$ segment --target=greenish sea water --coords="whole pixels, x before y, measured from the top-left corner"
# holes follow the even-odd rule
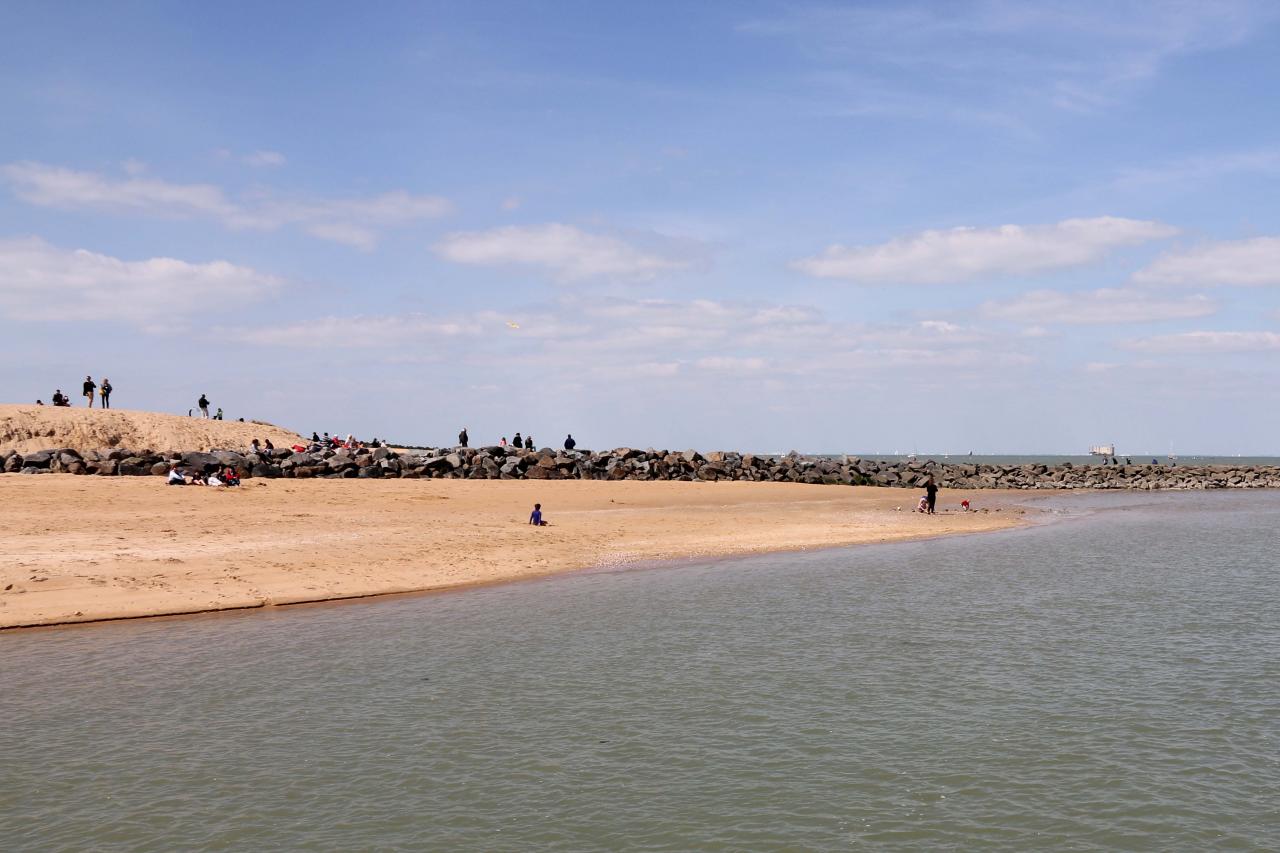
[[[0,838],[6,851],[337,850],[1274,850],[1280,828],[1280,494],[1256,492],[1094,496],[1057,500],[1060,522],[992,535],[573,575],[442,595],[0,634]]]

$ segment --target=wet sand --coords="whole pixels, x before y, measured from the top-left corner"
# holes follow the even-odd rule
[[[584,568],[665,559],[799,550],[1004,529],[1025,521],[1026,492],[942,491],[937,516],[914,513],[916,490],[764,483],[400,480],[247,480],[239,490],[166,486],[161,478],[0,475],[0,621],[0,628],[212,611],[439,589],[527,578]],[[533,502],[540,501],[550,526],[535,529],[526,522]],[[990,512],[959,512],[959,502],[965,498]]]

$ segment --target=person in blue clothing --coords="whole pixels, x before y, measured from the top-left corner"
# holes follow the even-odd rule
[[[547,526],[548,522],[544,521],[542,517],[541,507],[541,503],[536,503],[531,514],[529,521],[529,525],[540,526]]]

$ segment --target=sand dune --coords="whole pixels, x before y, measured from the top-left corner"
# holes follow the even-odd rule
[[[238,449],[246,447],[253,438],[269,439],[278,447],[296,443],[298,435],[275,426],[233,421],[217,421],[151,412],[127,410],[0,404],[0,453],[12,450],[23,452],[55,448],[71,448],[81,452],[117,447],[135,450],[183,450]]]

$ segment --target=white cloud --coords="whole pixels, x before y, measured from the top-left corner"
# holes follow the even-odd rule
[[[503,211],[510,212],[517,210],[522,206],[523,200],[517,196],[511,196],[504,199],[501,203],[501,208]]]
[[[285,156],[279,152],[268,150],[253,151],[240,159],[247,165],[258,168],[265,167],[275,167],[282,166],[287,162]]]
[[[876,245],[848,247],[834,244],[820,255],[795,262],[794,266],[809,275],[863,282],[940,283],[970,280],[980,276],[1026,274],[1078,266],[1097,261],[1112,250],[1173,236],[1178,230],[1162,223],[1113,217],[1098,217],[1085,219],[1070,219],[1048,225],[1007,225],[991,228],[958,227],[946,230],[931,230]]]
[[[55,247],[36,237],[0,241],[0,312],[14,319],[110,321],[145,326],[163,325],[167,321],[239,307],[277,291],[283,284],[279,278],[224,261],[193,263],[166,257],[129,261],[84,250],[69,250]]]
[[[672,256],[641,249],[613,236],[589,233],[571,225],[550,223],[541,225],[502,227],[485,231],[452,233],[443,238],[434,248],[443,257],[456,263],[478,265],[522,265],[542,268],[563,279],[571,280],[601,277],[637,279],[649,278],[659,273],[680,269],[688,265],[686,261]]]
[[[1195,331],[1183,333],[1154,336],[1130,340],[1120,343],[1123,348],[1136,351],[1159,353],[1236,353],[1273,351],[1280,350],[1280,333],[1261,331]]]
[[[482,325],[474,320],[441,320],[418,314],[399,316],[379,316],[323,317],[285,325],[227,330],[224,334],[239,341],[256,345],[322,349],[394,347],[414,342],[422,343],[436,340],[478,334]]]
[[[449,200],[436,196],[416,195],[400,190],[369,197],[325,199],[286,197],[270,192],[259,192],[234,201],[219,187],[208,184],[179,184],[133,174],[120,178],[26,161],[0,165],[0,179],[9,184],[17,197],[36,206],[75,210],[83,209],[171,218],[211,218],[230,228],[272,231],[288,226],[296,226],[319,238],[369,250],[376,243],[378,229],[402,226],[424,219],[438,218],[452,210]]]
[[[980,308],[982,315],[996,319],[1033,324],[1056,324],[1089,325],[1139,323],[1204,317],[1216,313],[1217,303],[1201,295],[1178,298],[1161,298],[1144,291],[1105,288],[1091,291],[1068,292],[1049,290],[1037,290],[1024,293],[1008,301],[989,301]]]
[[[1192,249],[1172,252],[1158,258],[1133,276],[1134,282],[1151,285],[1185,285],[1200,286],[1223,285],[1255,286],[1280,284],[1280,237],[1260,237],[1244,240],[1214,243]]]
[[[748,373],[761,371],[767,368],[768,362],[764,358],[756,357],[708,356],[698,359],[695,363],[698,368],[710,371],[736,373]]]

